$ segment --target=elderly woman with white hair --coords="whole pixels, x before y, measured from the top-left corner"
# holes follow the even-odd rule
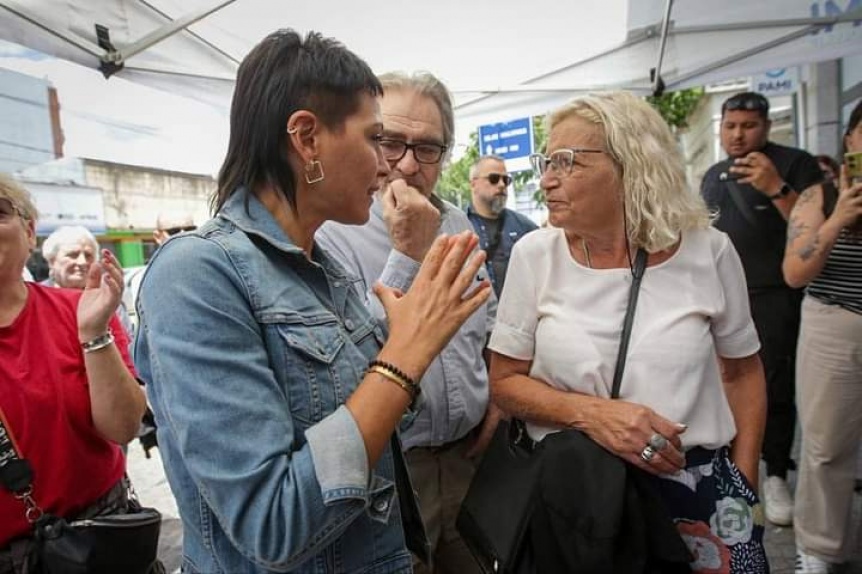
[[[85,287],[89,270],[92,265],[99,260],[99,245],[93,234],[83,226],[63,226],[58,228],[47,237],[42,246],[42,252],[49,266],[49,278],[42,283],[45,285],[73,289],[81,289]],[[131,336],[135,331],[124,304],[121,302],[117,309],[117,315],[127,335]]]
[[[682,159],[668,126],[646,102],[622,91],[581,97],[550,114],[547,154],[531,158],[546,198],[551,226],[524,237],[514,248],[507,281],[500,300],[496,327],[490,340],[492,394],[499,407],[527,423],[527,431],[536,442],[562,429],[577,429],[606,450],[646,472],[692,554],[694,572],[769,572],[762,541],[763,521],[756,492],[758,461],[765,417],[765,382],[758,354],[759,342],[750,315],[743,272],[738,256],[726,235],[710,227],[710,215],[701,199],[687,188]],[[610,399],[621,330],[639,251],[646,260],[618,401]]]

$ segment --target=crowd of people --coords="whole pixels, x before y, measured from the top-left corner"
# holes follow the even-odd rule
[[[720,136],[727,158],[707,171],[699,194],[691,191],[674,135],[648,102],[623,91],[584,95],[549,113],[547,149],[530,158],[549,212],[543,229],[505,205],[511,179],[502,156],[482,156],[470,169],[471,203],[464,212],[434,193],[454,141],[454,112],[448,89],[431,73],[375,75],[362,59],[331,38],[282,30],[261,40],[240,64],[231,109],[228,148],[212,202],[214,218],[197,228],[187,217],[160,216],[154,237],[160,246],[135,282],[136,326],[123,303],[123,275],[115,257],[84,228],[58,228],[42,245],[48,277],[35,282],[25,267],[36,242],[37,210],[26,190],[9,177],[0,178],[0,485],[12,443],[33,467],[32,491],[25,498],[0,487],[0,574],[38,573],[39,550],[26,500],[67,519],[126,512],[130,502],[122,446],[136,436],[148,403],[154,415],[161,458],[183,522],[183,573],[296,572],[482,572],[455,522],[463,499],[501,419],[521,419],[533,445],[576,430],[644,476],[689,553],[687,568],[694,572],[767,573],[763,520],[795,527],[798,573],[827,573],[847,558],[856,467],[862,433],[862,182],[836,160],[769,142],[769,100],[753,92],[738,93],[723,103]],[[618,398],[611,393],[631,286],[642,277]],[[844,140],[846,152],[862,152],[862,103],[853,110]],[[546,540],[534,535],[535,572],[557,571]],[[798,463],[790,459],[798,410],[802,441]],[[759,498],[759,460],[765,460],[764,505]],[[787,474],[799,466],[795,502]]]

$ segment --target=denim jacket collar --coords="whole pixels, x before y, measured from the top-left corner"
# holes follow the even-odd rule
[[[258,197],[243,187],[236,190],[228,199],[219,212],[218,216],[232,223],[247,234],[260,237],[279,250],[306,260],[305,252],[292,241]],[[337,264],[315,243],[312,250],[313,261],[323,267],[329,276],[344,278],[350,278],[349,274],[341,266]]]

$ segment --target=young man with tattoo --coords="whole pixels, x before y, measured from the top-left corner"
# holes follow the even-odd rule
[[[769,104],[764,95],[743,91],[723,102],[720,135],[721,145],[730,158],[713,165],[704,177],[700,191],[711,209],[719,211],[715,226],[728,234],[740,256],[746,276],[753,319],[761,341],[761,357],[766,375],[768,412],[762,454],[767,467],[763,489],[766,518],[777,525],[790,525],[793,519],[793,502],[786,480],[787,473],[792,467],[790,456],[796,422],[795,391],[795,360],[802,292],[787,285],[783,277],[781,268],[787,232],[787,218],[800,195],[813,186],[819,189],[823,175],[816,160],[807,152],[768,141],[770,127]]]

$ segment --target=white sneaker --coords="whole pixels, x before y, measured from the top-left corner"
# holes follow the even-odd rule
[[[797,549],[794,574],[829,574],[833,571],[832,564],[821,559],[813,555],[807,554],[801,550]]]
[[[781,526],[788,526],[792,524],[793,518],[793,500],[788,486],[786,480],[776,476],[767,476],[763,484],[763,500],[765,507],[765,513],[766,517],[771,523]]]

